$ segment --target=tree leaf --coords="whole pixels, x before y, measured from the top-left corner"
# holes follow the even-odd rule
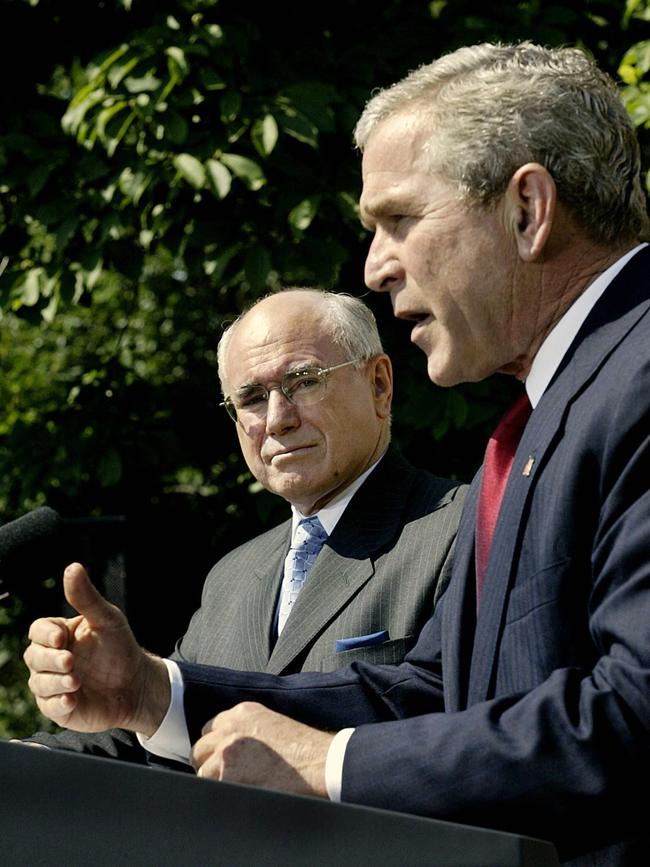
[[[182,145],[186,141],[188,134],[188,125],[185,119],[177,112],[169,109],[164,115],[164,119],[163,123],[166,135],[173,144]]]
[[[307,118],[288,107],[284,107],[280,120],[280,126],[283,131],[294,138],[315,148],[318,144],[318,129]]]
[[[139,61],[139,57],[131,57],[133,58],[126,59],[121,63],[113,63],[107,73],[107,79],[112,89],[115,90],[121,82],[135,67]]]
[[[256,120],[251,129],[251,138],[256,149],[261,156],[266,157],[272,152],[277,142],[279,133],[277,122],[272,114],[267,114],[264,118]]]
[[[302,232],[307,229],[313,220],[317,212],[321,197],[320,195],[315,195],[304,199],[289,212],[288,219],[289,224],[295,229]]]
[[[220,253],[216,258],[204,261],[204,268],[205,274],[212,278],[215,283],[220,283],[227,268],[233,258],[240,252],[242,247],[240,242],[228,248],[220,251]]]
[[[27,185],[30,196],[36,196],[40,193],[52,171],[53,167],[50,162],[43,162],[36,165],[27,177]]]
[[[56,241],[57,249],[60,251],[64,250],[70,240],[76,231],[79,221],[79,216],[77,213],[73,213],[65,218],[56,230]]]
[[[36,268],[32,268],[26,273],[25,277],[20,286],[20,292],[16,293],[22,305],[29,307],[36,305],[40,298],[41,292],[41,288],[45,275],[45,271],[41,266]]]
[[[211,67],[201,67],[199,71],[199,76],[201,80],[204,90],[208,91],[223,90],[227,87],[225,80]]]
[[[221,162],[225,164],[234,174],[244,182],[249,189],[254,191],[259,189],[267,182],[263,171],[259,164],[248,158],[237,154],[225,153],[220,156]]]
[[[169,59],[170,74],[179,80],[183,78],[187,75],[189,68],[185,53],[179,46],[171,46],[166,49],[166,53]]]
[[[236,119],[240,111],[242,99],[239,93],[233,91],[229,91],[221,97],[220,104],[220,114],[221,120],[224,124],[228,124]]]
[[[61,120],[61,124],[64,131],[77,135],[79,139],[83,141],[84,137],[82,130],[82,125],[86,115],[91,109],[103,102],[106,94],[103,89],[96,89],[92,88],[87,94],[85,98],[81,99],[75,98],[70,104],[67,110]]]
[[[102,110],[99,114],[95,122],[95,127],[97,134],[102,142],[106,144],[107,139],[106,132],[106,128],[110,121],[119,113],[128,107],[128,102],[122,100]]]
[[[335,131],[334,113],[330,104],[340,99],[335,88],[330,85],[319,82],[301,82],[288,87],[283,91],[282,96],[288,99],[290,105],[313,123],[318,130],[331,133]]]
[[[112,157],[116,150],[119,144],[125,136],[128,129],[135,119],[136,115],[132,109],[124,119],[116,134],[106,140],[106,151],[108,156]]]
[[[203,165],[197,158],[187,153],[183,153],[176,156],[173,161],[174,166],[182,177],[192,186],[196,189],[200,189],[205,185],[206,177],[206,173]]]
[[[84,252],[80,259],[80,263],[82,270],[81,275],[82,283],[90,292],[94,288],[98,281],[103,269],[103,257],[100,249],[91,249]]]
[[[232,179],[231,173],[223,163],[215,159],[211,159],[206,162],[205,166],[207,173],[208,185],[219,199],[225,198],[230,191]]]
[[[135,94],[154,91],[161,85],[161,81],[151,72],[150,72],[138,78],[134,77],[127,77],[124,83],[126,88],[129,93]]]

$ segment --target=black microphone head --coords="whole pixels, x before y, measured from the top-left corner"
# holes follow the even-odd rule
[[[26,580],[41,580],[50,576],[53,569],[60,569],[60,546],[63,521],[56,511],[48,507],[40,507],[15,520],[9,522],[0,528],[0,591],[7,591],[6,583],[13,585]]]

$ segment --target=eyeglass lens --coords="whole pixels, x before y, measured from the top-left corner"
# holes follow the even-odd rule
[[[296,405],[310,405],[320,402],[324,397],[327,390],[327,376],[331,371],[357,363],[360,358],[327,368],[314,367],[302,369],[285,373],[280,385],[272,386],[268,388],[262,385],[253,385],[245,389],[233,398],[226,398],[224,404],[231,418],[236,421],[243,415],[262,417],[266,414],[270,391],[280,390],[289,401]]]

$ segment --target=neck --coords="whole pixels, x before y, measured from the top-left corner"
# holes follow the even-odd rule
[[[530,318],[533,328],[529,329],[526,349],[510,364],[502,368],[500,372],[511,374],[523,381],[527,378],[533,361],[544,341],[573,304],[595,280],[639,242],[631,242],[617,246],[601,246],[582,236],[570,237],[568,243],[564,243],[562,251],[553,251],[552,246],[542,254],[537,262],[531,266],[537,269],[529,294],[527,316],[532,308],[537,314]]]

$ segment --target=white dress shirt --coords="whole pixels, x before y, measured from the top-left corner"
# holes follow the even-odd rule
[[[139,741],[147,751],[161,757],[184,763],[189,763],[191,747],[186,725],[183,707],[183,697],[184,687],[181,673],[177,664],[168,658],[165,662],[167,667],[171,686],[171,701],[166,715],[157,731],[148,739],[138,734]],[[319,511],[317,517],[329,537],[354,495],[381,459],[381,458],[357,478],[342,492]],[[292,529],[291,534],[292,544],[299,522],[306,517],[292,505]]]

